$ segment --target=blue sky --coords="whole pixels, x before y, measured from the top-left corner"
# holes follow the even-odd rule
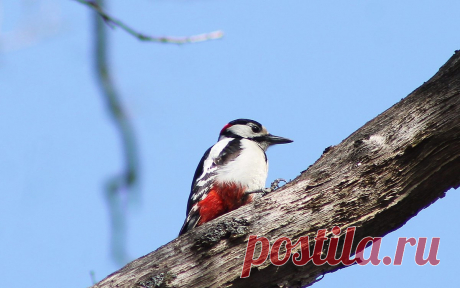
[[[262,123],[274,134],[294,139],[295,143],[272,148],[268,152],[270,167],[268,182],[279,177],[292,179],[316,160],[327,146],[337,144],[351,133],[407,95],[434,74],[460,46],[460,1],[302,1],[298,0],[272,1],[193,1],[140,0],[136,1],[109,1],[111,13],[145,34],[160,35],[190,35],[222,29],[225,33],[223,40],[180,46],[139,42],[119,29],[110,31],[113,72],[137,134],[141,158],[141,201],[129,209],[128,251],[133,260],[175,239],[184,219],[187,197],[195,168],[204,151],[217,140],[218,132],[227,122],[237,118],[251,118]],[[0,287],[86,287],[91,284],[90,271],[100,280],[119,268],[110,258],[108,212],[102,190],[107,178],[120,171],[123,164],[119,139],[106,110],[95,81],[92,58],[92,17],[87,8],[74,1],[21,1],[5,0],[0,3],[0,176],[3,194],[0,205]],[[456,220],[460,218],[458,191],[449,191],[445,197],[421,212],[403,227],[383,238],[381,256],[393,255],[398,237],[441,237],[438,266],[417,266],[413,259],[415,248],[407,249],[402,266],[351,267],[327,276],[313,287],[358,287],[455,286],[459,253],[457,248],[459,233]]]

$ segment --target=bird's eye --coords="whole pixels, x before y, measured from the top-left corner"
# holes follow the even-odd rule
[[[257,126],[251,126],[252,131],[255,133],[259,133],[261,130],[261,128]]]

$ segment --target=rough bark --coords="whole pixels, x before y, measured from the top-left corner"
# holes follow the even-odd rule
[[[267,260],[263,265],[251,270],[251,276],[244,279],[240,278],[245,251],[249,235],[262,235],[270,239],[271,245],[279,237],[286,236],[295,241],[301,236],[314,236],[318,230],[339,226],[344,231],[347,227],[357,226],[355,238],[360,239],[365,236],[382,236],[399,228],[420,211],[445,195],[446,190],[460,186],[460,51],[456,51],[454,55],[431,79],[398,103],[375,118],[337,145],[326,149],[321,158],[295,179],[276,192],[263,197],[252,203],[216,219],[172,241],[153,252],[130,263],[92,287],[300,287],[314,283],[318,276],[340,269],[344,266],[315,266],[310,263],[300,267],[293,265],[291,261],[280,267],[274,266]]]

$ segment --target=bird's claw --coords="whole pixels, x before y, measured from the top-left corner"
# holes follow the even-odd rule
[[[276,179],[271,183],[271,184],[270,188],[264,188],[257,190],[247,192],[247,194],[260,193],[262,194],[262,197],[280,188],[279,184],[282,182],[286,183],[288,182],[284,179],[280,178]]]

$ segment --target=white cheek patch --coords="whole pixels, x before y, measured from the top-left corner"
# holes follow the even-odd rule
[[[236,135],[240,136],[244,138],[251,138],[256,136],[260,136],[268,134],[268,132],[265,127],[262,126],[262,128],[260,132],[259,133],[255,133],[253,132],[251,127],[247,125],[235,125],[228,128],[228,130]]]
[[[245,125],[235,125],[231,127],[228,130],[237,135],[243,137],[243,138],[252,136],[254,134],[249,126]]]

